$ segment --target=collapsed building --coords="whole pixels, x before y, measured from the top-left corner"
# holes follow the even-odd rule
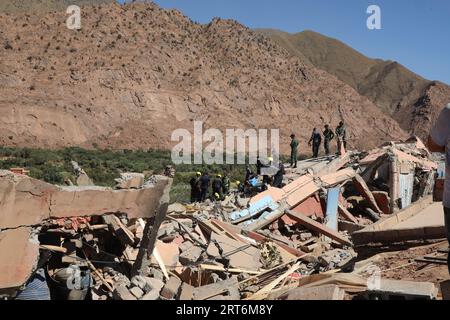
[[[236,191],[222,201],[185,205],[177,203],[168,205],[171,179],[166,177],[153,177],[145,183],[142,176],[131,174],[122,175],[116,190],[91,186],[79,187],[59,187],[5,171],[0,173],[0,184],[3,190],[0,220],[0,295],[10,298],[50,297],[55,299],[132,300],[253,300],[273,299],[294,300],[320,299],[338,300],[357,297],[366,299],[397,297],[408,299],[434,299],[439,295],[434,283],[379,279],[376,285],[371,285],[367,273],[358,260],[358,252],[368,244],[416,241],[446,238],[442,222],[426,217],[427,223],[422,223],[421,216],[433,203],[441,176],[439,161],[435,161],[419,138],[412,138],[404,142],[391,142],[367,153],[349,152],[344,155],[301,161],[297,169],[287,168],[282,189],[271,187],[251,198],[245,198]]]

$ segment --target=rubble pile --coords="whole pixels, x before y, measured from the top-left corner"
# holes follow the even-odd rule
[[[39,257],[29,272],[30,276],[14,288],[0,283],[0,295],[20,298],[24,288],[44,272],[53,299],[186,300],[342,299],[350,294],[370,298],[389,295],[378,287],[374,291],[368,284],[366,273],[355,269],[360,244],[367,229],[374,234],[376,227],[391,219],[402,217],[431,196],[439,167],[420,140],[413,138],[405,142],[390,143],[367,153],[350,152],[338,157],[333,156],[300,162],[297,168],[287,168],[283,188],[271,187],[251,198],[246,198],[236,190],[222,201],[198,203],[186,205],[177,203],[168,205],[167,189],[170,184],[157,179],[145,183],[141,175],[125,174],[117,181],[119,190],[105,192],[140,194],[134,197],[127,195],[140,206],[148,205],[149,197],[141,193],[148,188],[152,188],[153,204],[145,213],[135,209],[133,214],[127,210],[126,197],[120,201],[122,208],[95,210],[95,215],[78,213],[75,217],[69,210],[64,217],[50,215],[37,223],[23,224],[12,232],[23,232],[24,246],[15,248],[15,253],[21,256],[21,261],[29,260],[23,249],[29,246],[39,247]],[[0,235],[0,247],[8,244],[3,236],[13,230],[2,225]],[[435,298],[435,292],[422,294],[413,293],[415,297]],[[434,290],[434,285],[428,284],[423,288]],[[100,201],[101,193],[96,195],[94,202]],[[71,195],[76,203],[78,194]],[[386,288],[393,285],[385,281]],[[112,206],[120,205],[117,200]]]

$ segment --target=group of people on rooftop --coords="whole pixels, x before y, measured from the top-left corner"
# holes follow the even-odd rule
[[[323,138],[325,153],[327,156],[330,155],[330,144],[332,140],[336,138],[337,144],[337,153],[340,155],[343,149],[345,150],[347,147],[347,134],[345,125],[343,121],[341,121],[335,131],[331,130],[329,124],[325,125],[323,133]],[[314,128],[310,139],[308,144],[312,149],[313,158],[317,158],[319,154],[321,143],[322,145],[322,135],[318,129]],[[291,146],[291,167],[296,168],[298,161],[298,150],[299,142],[296,138],[295,134],[292,134],[290,148]]]

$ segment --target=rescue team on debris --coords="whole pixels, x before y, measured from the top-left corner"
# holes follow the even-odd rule
[[[0,171],[0,183],[5,200],[0,203],[0,299],[41,300],[259,300],[432,299],[444,298],[441,281],[421,275],[428,282],[410,281],[410,276],[419,270],[426,272],[424,265],[445,263],[447,248],[442,241],[448,235],[450,199],[450,154],[450,104],[442,113],[430,135],[429,147],[433,151],[447,154],[444,199],[447,233],[443,222],[434,216],[442,217],[439,191],[444,175],[442,171],[443,156],[430,153],[420,138],[412,137],[405,141],[390,141],[368,152],[346,151],[346,129],[343,122],[334,133],[326,126],[323,141],[328,150],[330,141],[337,139],[339,154],[297,161],[298,143],[295,134],[291,136],[291,166],[276,165],[273,158],[257,159],[256,171],[248,165],[244,182],[231,187],[229,175],[198,172],[191,178],[191,204],[171,203],[169,195],[175,173],[175,167],[167,167],[162,176],[154,175],[146,178],[143,173],[122,173],[114,189],[95,186],[55,186],[13,171]],[[431,257],[415,256],[404,265],[402,255],[411,251],[405,250],[394,256],[385,256],[390,245],[401,244],[402,248],[418,248],[421,243],[426,245],[427,253],[437,253]],[[91,180],[77,164],[78,182]],[[381,278],[377,286],[369,285],[374,271],[380,272]],[[319,138],[312,136],[311,145],[316,152]],[[394,268],[396,281],[388,272]],[[194,310],[179,310],[187,314]]]
[[[197,172],[195,176],[191,178],[190,182],[191,192],[190,199],[191,203],[199,202],[203,202],[207,199],[222,201],[229,195],[231,183],[227,173],[223,175],[218,173],[212,181],[207,172]],[[258,178],[261,174],[261,168],[272,168],[273,158],[269,156],[264,164],[258,156],[256,167],[257,167],[256,176],[248,165],[246,171],[246,176],[242,185],[238,180],[236,183],[240,191],[247,195],[252,195],[252,190],[259,191],[267,190],[268,186],[280,188],[283,186],[283,177],[285,173],[285,169],[284,164],[280,162],[275,170],[275,174],[271,176],[267,174],[263,175],[262,184],[258,185]],[[329,125],[325,125],[323,135],[325,155],[330,156],[330,143],[336,136],[337,140],[337,155],[342,155],[343,149],[345,152],[347,145],[347,137],[346,128],[343,121],[341,121],[334,134]],[[314,128],[308,144],[312,149],[313,158],[318,158],[320,147],[322,143],[322,136],[317,128]],[[298,150],[299,142],[296,138],[295,134],[292,133],[290,146],[291,150],[290,163],[291,168],[297,168],[298,162]],[[212,191],[210,195],[207,194],[211,184]]]

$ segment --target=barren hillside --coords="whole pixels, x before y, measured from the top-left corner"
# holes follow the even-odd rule
[[[362,95],[368,98],[382,110],[398,119],[403,128],[412,133],[419,133],[423,139],[429,130],[430,123],[427,118],[421,119],[420,114],[424,112],[424,105],[418,113],[416,103],[426,99],[429,88],[434,86],[434,82],[429,81],[412,72],[397,62],[368,58],[340,41],[327,37],[315,32],[307,31],[295,34],[291,34],[277,30],[263,29],[256,32],[266,35],[294,55],[307,60],[313,65],[334,75],[351,86]],[[437,109],[443,108],[445,104],[450,102],[450,87],[441,83],[442,90],[435,93],[435,101],[446,102],[442,105],[427,105],[428,111],[425,113],[433,113]],[[415,114],[414,119],[404,119],[399,115],[404,113]]]
[[[42,12],[42,11],[65,10],[68,6],[73,5],[77,5],[81,6],[86,5],[95,5],[108,3],[112,3],[116,0],[0,0],[0,13],[12,13],[27,12],[32,13],[38,11]]]
[[[288,52],[271,41],[234,21],[216,19],[207,25],[197,25],[177,11],[166,11],[153,4],[135,4],[123,6],[110,4],[83,10],[81,31],[68,30],[65,25],[65,12],[35,14],[0,14],[0,145],[53,147],[70,146],[125,148],[169,147],[172,129],[183,128],[193,131],[193,120],[203,120],[207,127],[228,128],[281,128],[282,144],[287,144],[292,131],[300,135],[304,147],[314,125],[321,128],[326,122],[334,126],[343,118],[347,123],[351,146],[371,147],[383,141],[405,137],[405,133],[393,119],[380,111],[374,104],[343,82],[297,57],[291,56]]]

